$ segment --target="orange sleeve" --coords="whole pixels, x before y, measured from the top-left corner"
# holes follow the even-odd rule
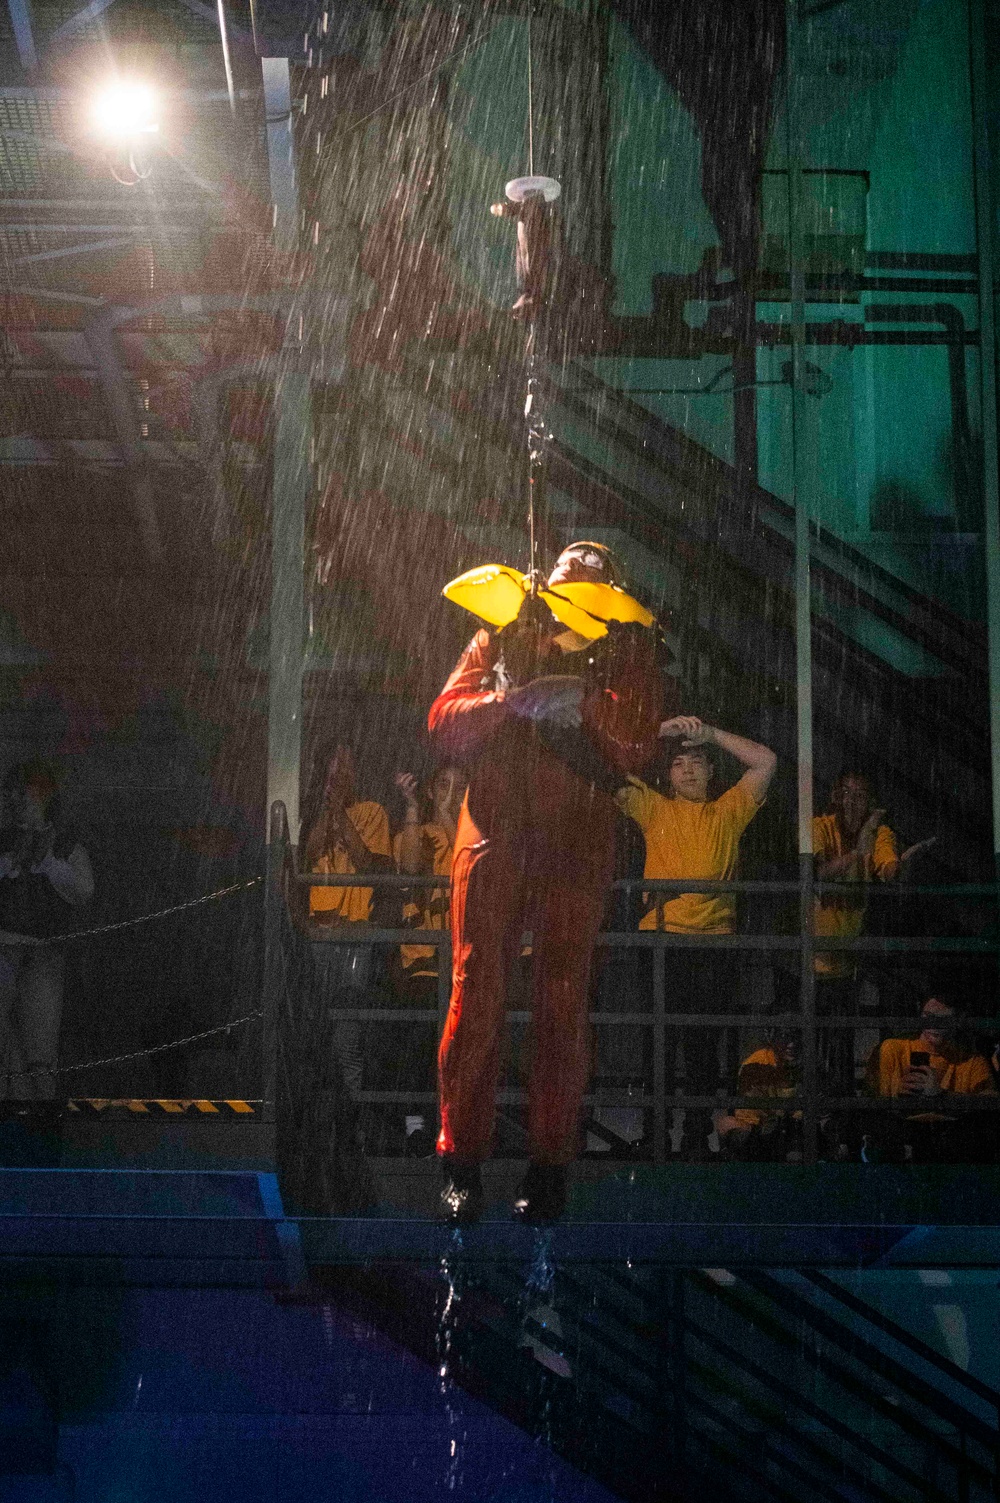
[[[503,691],[485,689],[484,685],[495,663],[495,648],[490,634],[481,628],[472,639],[429,712],[428,727],[436,751],[443,757],[463,763],[474,758],[510,716]]]
[[[963,1072],[962,1091],[966,1094],[996,1094],[996,1085],[988,1061],[981,1055],[974,1055],[968,1062],[967,1072]]]
[[[361,805],[355,822],[359,838],[369,851],[374,855],[388,857],[392,855],[390,842],[388,818],[385,810],[379,803],[369,802]]]
[[[812,823],[812,833],[814,856],[821,860],[829,859],[832,855],[836,855],[835,843],[832,838],[833,830],[832,823],[826,816],[815,816]]]
[[[880,825],[877,831],[872,856],[872,868],[875,875],[882,881],[890,880],[895,876],[899,866],[899,854],[896,836],[888,826]]]

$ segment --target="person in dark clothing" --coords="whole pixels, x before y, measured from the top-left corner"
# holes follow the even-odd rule
[[[44,763],[29,760],[10,768],[2,783],[3,813],[0,822],[0,1090],[6,1099],[45,1100],[54,1098],[66,958],[57,938],[74,926],[74,910],[91,899],[94,885],[89,857],[71,828],[62,821],[56,780]]]
[[[447,1175],[442,1205],[449,1220],[476,1220],[483,1204],[479,1167],[491,1149],[507,985],[526,927],[532,930],[533,1053],[529,1090],[530,1166],[515,1211],[528,1221],[554,1220],[565,1205],[566,1167],[577,1151],[579,1106],[590,1068],[591,1047],[587,1003],[592,952],[613,871],[616,790],[624,776],[640,770],[655,752],[664,708],[664,684],[656,659],[656,634],[646,626],[612,624],[597,641],[566,629],[539,600],[528,595],[516,620],[500,632],[477,631],[430,712],[429,727],[437,755],[467,767],[470,782],[456,834],[452,881],[453,984],[448,1016],[439,1052],[441,1128],[438,1144]],[[601,545],[577,542],[560,554],[546,589],[577,581],[615,586],[615,561]]]

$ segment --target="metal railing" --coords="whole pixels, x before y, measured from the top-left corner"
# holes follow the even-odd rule
[[[804,1163],[815,1163],[820,1156],[820,1122],[834,1114],[913,1115],[916,1099],[842,1095],[825,1092],[819,1066],[817,1037],[847,1031],[914,1032],[914,1015],[817,1012],[814,954],[842,952],[864,956],[1000,955],[1000,931],[994,919],[986,935],[814,937],[809,922],[799,924],[798,931],[695,936],[654,929],[611,929],[598,935],[597,948],[652,952],[649,1007],[592,1011],[591,1022],[599,1030],[630,1026],[650,1032],[649,1089],[600,1089],[584,1096],[584,1109],[624,1106],[641,1109],[651,1119],[652,1160],[661,1164],[669,1159],[668,1122],[673,1110],[743,1107],[801,1115],[801,1150]],[[309,920],[307,890],[314,887],[365,888],[411,895],[423,890],[448,891],[448,877],[388,873],[320,874],[297,871],[283,806],[273,807],[268,896],[268,994],[287,999],[287,945],[366,947],[431,946],[437,951],[436,1005],[337,1005],[337,1020],[360,1025],[440,1027],[447,1012],[451,978],[451,938],[448,930],[351,922],[336,926]],[[676,1030],[693,1027],[723,1030],[784,1028],[802,1037],[801,1087],[790,1097],[740,1097],[732,1090],[705,1096],[668,1088],[668,1051],[676,1042]],[[746,953],[798,958],[800,1010],[766,1010],[749,1016],[733,1012],[681,1012],[671,1008],[667,953],[688,950]],[[716,892],[798,899],[799,915],[811,916],[813,896],[837,891],[858,896],[858,884],[751,880],[731,882],[626,878],[613,885],[626,895]],[[351,1097],[358,1107],[406,1105],[432,1112],[436,1097],[430,1080],[425,1089],[356,1089]],[[895,894],[998,901],[997,884],[893,885]],[[1000,1097],[947,1095],[947,1115],[1000,1111]],[[968,1027],[1000,1034],[1000,1018],[991,1013],[964,1019]],[[523,1089],[498,1092],[499,1107],[517,1107],[527,1099]],[[515,1024],[529,1021],[529,1011],[512,1007],[507,1016]],[[313,1017],[317,1039],[331,1025]],[[656,905],[657,923],[662,924],[662,905]]]

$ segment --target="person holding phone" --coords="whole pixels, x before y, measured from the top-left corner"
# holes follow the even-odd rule
[[[996,1095],[996,1087],[988,1060],[965,1041],[960,1033],[961,1013],[957,1005],[938,991],[925,995],[920,1012],[920,1031],[916,1039],[894,1038],[884,1040],[870,1055],[866,1072],[867,1092],[880,1097],[912,1098],[915,1111],[900,1118],[887,1117],[876,1135],[888,1157],[911,1157],[918,1162],[980,1162],[995,1159],[996,1118],[947,1113],[948,1098],[973,1095]]]

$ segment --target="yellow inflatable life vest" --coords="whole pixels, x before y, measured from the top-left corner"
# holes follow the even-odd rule
[[[595,640],[606,634],[609,622],[636,622],[649,628],[654,622],[654,616],[635,599],[617,586],[600,582],[575,581],[558,584],[554,589],[543,588],[538,595],[562,624],[586,638]],[[503,627],[515,619],[530,588],[529,576],[505,565],[487,564],[468,571],[445,586],[441,594],[491,625]]]

